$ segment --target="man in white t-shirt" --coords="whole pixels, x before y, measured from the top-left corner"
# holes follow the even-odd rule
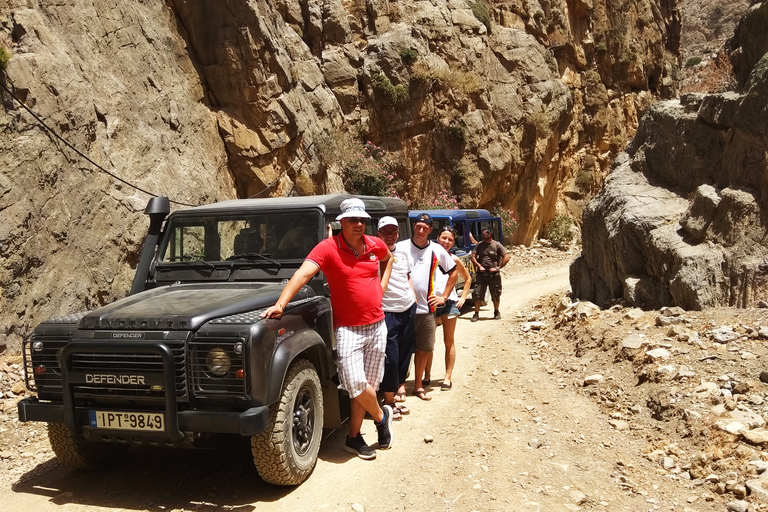
[[[411,277],[416,296],[417,305],[415,323],[416,332],[414,365],[415,373],[413,394],[423,400],[430,400],[431,396],[424,389],[422,381],[429,356],[434,349],[435,339],[435,325],[434,312],[436,308],[443,306],[458,277],[456,266],[451,255],[438,244],[429,240],[433,222],[429,214],[421,213],[413,224],[413,239],[401,241],[396,244],[396,250],[407,255],[411,269]],[[435,290],[435,276],[438,271],[450,276],[443,290]]]
[[[393,407],[393,420],[398,420],[411,411],[401,403],[405,401],[405,383],[414,347],[416,300],[410,274],[410,265],[407,255],[397,250],[396,246],[399,236],[399,225],[396,219],[390,216],[380,218],[378,225],[378,235],[385,243],[392,253],[394,262],[388,284],[382,299],[382,305],[385,315],[385,321],[388,331],[384,375],[379,388],[384,394],[384,403]]]

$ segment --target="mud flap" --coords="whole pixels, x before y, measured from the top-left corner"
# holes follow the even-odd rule
[[[349,398],[347,393],[339,388],[337,384],[333,381],[326,381],[322,383],[324,415],[324,428],[329,429],[338,429],[349,416]]]

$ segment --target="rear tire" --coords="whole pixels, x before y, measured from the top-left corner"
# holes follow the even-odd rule
[[[92,442],[79,435],[72,435],[63,423],[48,423],[48,437],[53,450],[59,460],[66,465],[79,469],[99,469],[122,457],[129,448],[128,445]]]
[[[308,360],[299,360],[289,368],[284,382],[280,400],[270,407],[270,423],[267,429],[251,438],[251,447],[254,463],[260,476],[266,482],[277,485],[298,485],[308,478],[316,464],[323,429],[323,405],[321,384],[315,367]]]

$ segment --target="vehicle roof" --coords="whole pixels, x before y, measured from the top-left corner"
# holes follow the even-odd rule
[[[177,211],[172,214],[222,213],[249,210],[275,210],[309,208],[318,208],[330,215],[337,215],[341,212],[340,207],[342,201],[349,198],[356,197],[362,199],[366,206],[366,211],[373,214],[400,215],[407,215],[407,204],[402,200],[397,198],[340,194],[263,198],[227,200]]]
[[[417,217],[419,214],[426,213],[433,217],[447,217],[453,220],[472,219],[491,219],[497,217],[493,215],[486,209],[436,209],[434,210],[411,210],[409,213],[409,217],[413,219]]]

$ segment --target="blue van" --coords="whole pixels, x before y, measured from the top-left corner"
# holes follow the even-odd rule
[[[473,289],[475,278],[475,269],[471,259],[471,253],[477,242],[482,240],[481,230],[485,228],[492,230],[494,240],[504,244],[501,218],[493,215],[486,209],[442,209],[438,210],[409,210],[409,218],[412,226],[419,214],[426,213],[433,218],[433,229],[429,236],[430,240],[436,241],[437,237],[444,226],[448,225],[458,230],[458,236],[452,252],[462,260],[473,279]],[[456,290],[460,295],[464,282],[460,275],[456,285]],[[469,297],[467,303],[472,303]]]
[[[449,225],[458,230],[458,238],[453,252],[460,257],[464,253],[470,253],[477,242],[471,242],[481,240],[481,229],[486,228],[491,229],[494,239],[504,244],[502,229],[501,218],[493,215],[486,209],[455,209],[451,210],[409,210],[409,217],[412,224],[421,213],[428,213],[433,218],[433,230],[428,238],[435,240],[444,226]]]

